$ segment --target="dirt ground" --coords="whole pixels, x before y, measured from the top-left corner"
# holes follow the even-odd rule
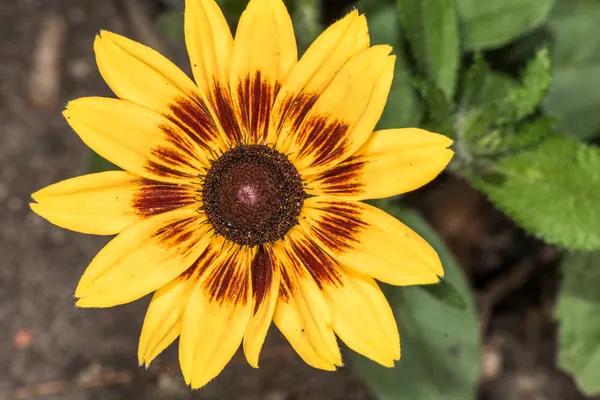
[[[74,308],[73,292],[81,273],[107,239],[73,233],[53,226],[31,213],[27,204],[32,192],[53,182],[85,173],[89,152],[64,121],[60,113],[68,99],[92,95],[111,95],[97,72],[92,51],[93,36],[103,27],[147,42],[155,39],[179,65],[187,65],[184,46],[148,32],[146,21],[130,17],[120,1],[85,0],[0,0],[0,400],[25,399],[71,400],[132,399],[371,399],[369,392],[348,367],[332,374],[307,367],[293,352],[274,328],[270,333],[259,370],[250,368],[239,353],[225,371],[203,390],[191,393],[181,378],[173,345],[148,371],[137,367],[137,340],[148,299],[112,309],[96,310]],[[443,236],[471,278],[480,305],[484,338],[480,398],[494,400],[530,399],[567,400],[583,399],[570,378],[554,369],[555,324],[551,315],[559,279],[557,266],[560,253],[526,236],[466,184],[446,176],[427,189],[409,197]]]

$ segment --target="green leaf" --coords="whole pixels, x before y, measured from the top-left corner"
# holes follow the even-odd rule
[[[382,129],[419,126],[423,112],[422,105],[411,82],[410,69],[403,50],[399,21],[393,3],[384,4],[367,14],[370,34],[372,44],[388,44],[393,46],[396,54],[395,74],[392,85],[384,111],[377,125],[377,129]]]
[[[424,100],[426,107],[426,117],[425,126],[427,129],[441,133],[451,138],[456,138],[456,133],[454,123],[453,108],[443,91],[435,85],[433,81],[426,79],[421,79],[415,78],[413,83],[418,90]]]
[[[248,3],[246,0],[215,0],[223,12],[229,24],[233,31],[237,26],[238,21],[242,13],[245,9]]]
[[[546,138],[553,134],[554,119],[547,117],[541,117],[516,126],[507,126],[490,130],[487,134],[481,137],[472,150],[474,156],[481,157],[495,157],[507,155],[520,151],[528,149],[540,143]]]
[[[436,83],[439,88],[444,92],[448,99],[452,99],[454,94],[460,57],[457,10],[456,0],[397,0],[396,4],[404,32],[420,71]]]
[[[87,169],[89,173],[93,173],[106,171],[113,170],[119,170],[120,168],[113,164],[96,153],[92,151],[89,154],[88,167]]]
[[[299,55],[302,55],[310,45],[317,37],[323,29],[320,19],[322,13],[320,0],[294,0],[294,8],[291,15],[293,23],[295,34],[297,41]]]
[[[533,30],[545,21],[553,6],[553,0],[508,0],[496,1],[474,0],[457,0],[459,12],[463,28],[464,47],[469,50],[487,49],[501,47],[520,36]]]
[[[538,146],[501,159],[487,175],[469,175],[472,183],[486,193],[495,205],[506,213],[530,233],[541,238],[550,243],[577,250],[600,250],[600,214],[597,209],[600,202],[600,149],[563,137],[550,137]]]
[[[467,308],[467,304],[465,300],[455,287],[449,283],[446,279],[442,278],[438,284],[422,286],[421,288],[428,293],[439,300],[450,306],[460,310],[463,310]]]
[[[515,114],[513,120],[518,121],[531,115],[536,109],[548,91],[551,79],[551,66],[549,52],[545,47],[538,51],[536,55],[528,64],[522,75],[521,84],[517,89],[511,91],[507,100],[509,107],[513,108]]]
[[[159,15],[157,19],[157,30],[166,36],[180,41],[184,41],[184,30],[183,26],[184,22],[184,16],[183,12],[177,11],[173,11],[171,12],[167,12]]]
[[[455,119],[455,127],[459,138],[468,144],[472,151],[480,151],[478,144],[482,137],[489,133],[490,129],[500,121],[506,112],[506,107],[504,103],[512,91],[517,89],[517,83],[510,77],[501,73],[490,70],[482,55],[476,55],[473,64],[463,75],[461,82],[461,92]]]
[[[600,30],[597,25],[600,20],[600,2],[596,0],[559,0],[548,21],[548,26],[554,40],[552,51],[553,61],[553,79],[551,89],[543,104],[544,110],[558,118],[559,127],[570,135],[584,139],[589,139],[600,134],[600,86]]]
[[[463,307],[457,307],[432,295],[421,287],[397,287],[385,286],[384,290],[395,314],[401,336],[402,348],[402,357],[393,369],[384,368],[357,354],[352,354],[352,366],[371,388],[378,399],[422,399],[467,400],[474,399],[478,380],[479,356],[479,328],[473,298],[462,272],[441,240],[419,215],[412,211],[396,209],[390,211],[427,240],[437,250],[445,269],[445,281],[459,296]]]
[[[559,322],[558,337],[558,366],[574,376],[575,381],[582,390],[589,395],[600,394],[600,291],[598,287],[600,280],[600,253],[576,253],[568,254],[563,261],[562,268],[563,281],[558,300],[556,311],[556,318]]]
[[[477,56],[473,64],[463,77],[462,90],[456,121],[456,128],[460,137],[467,145],[471,153],[481,156],[507,152],[538,142],[540,138],[548,134],[553,124],[552,119],[539,119],[530,124],[524,124],[519,121],[531,116],[537,109],[538,105],[546,93],[550,83],[550,61],[547,49],[541,49],[529,63],[522,75],[521,84],[517,84],[510,79],[491,71],[481,56]]]

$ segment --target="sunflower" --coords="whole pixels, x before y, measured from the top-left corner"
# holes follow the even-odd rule
[[[373,131],[384,107],[392,80],[395,60],[388,45],[371,46],[365,16],[353,11],[324,31],[299,60],[290,16],[281,0],[251,0],[240,19],[234,40],[223,14],[214,0],[187,0],[185,12],[185,38],[195,81],[154,50],[114,33],[101,31],[93,46],[100,73],[119,99],[96,97],[82,98],[69,102],[63,116],[88,147],[123,169],[86,175],[59,182],[33,194],[32,210],[58,226],[87,234],[117,235],[98,253],[84,273],[75,291],[78,307],[110,307],[127,303],[154,292],[143,324],[138,351],[139,362],[146,366],[179,336],[179,360],[186,383],[197,389],[218,375],[241,345],[248,363],[254,368],[272,320],[302,359],[311,366],[328,371],[342,365],[337,337],[352,349],[385,366],[392,367],[400,357],[400,340],[392,311],[374,279],[395,285],[435,284],[444,273],[439,258],[429,244],[396,219],[360,200],[382,198],[413,190],[432,180],[443,170],[453,155],[448,137],[415,128]]]

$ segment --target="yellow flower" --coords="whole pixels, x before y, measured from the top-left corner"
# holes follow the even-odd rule
[[[185,36],[195,83],[167,59],[149,48],[111,32],[100,32],[93,46],[101,75],[120,99],[92,97],[70,101],[64,113],[69,124],[89,147],[124,170],[85,175],[54,184],[33,194],[32,210],[56,225],[87,234],[118,235],[103,248],[87,268],[75,292],[80,307],[109,307],[129,302],[154,292],[143,326],[139,347],[139,363],[147,365],[179,336],[179,358],[185,382],[198,389],[220,373],[242,343],[248,363],[257,368],[260,350],[272,320],[306,363],[319,369],[334,370],[342,363],[336,335],[352,349],[389,368],[400,358],[399,336],[392,311],[374,279],[396,285],[434,284],[444,274],[439,258],[429,244],[395,218],[359,200],[389,197],[415,189],[435,178],[451,159],[450,138],[415,128],[373,131],[385,104],[393,77],[394,60],[389,45],[370,46],[366,18],[355,10],[325,30],[299,60],[291,20],[282,0],[251,0],[240,20],[234,39],[215,0],[187,0],[185,14]]]

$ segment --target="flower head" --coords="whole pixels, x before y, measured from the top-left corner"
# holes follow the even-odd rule
[[[85,175],[54,184],[33,194],[32,210],[58,226],[89,234],[116,235],[95,257],[83,275],[75,292],[80,307],[109,307],[129,302],[154,292],[142,329],[138,353],[140,363],[147,365],[179,336],[179,358],[185,381],[197,389],[219,374],[242,343],[247,362],[254,367],[272,320],[303,360],[318,369],[333,370],[342,363],[336,335],[354,350],[389,368],[400,356],[399,336],[392,312],[374,279],[396,285],[436,283],[444,273],[438,257],[430,245],[399,221],[360,200],[387,197],[413,190],[435,178],[452,157],[449,138],[419,129],[393,129],[373,132],[385,104],[392,80],[394,63],[390,46],[370,46],[366,18],[355,10],[323,32],[299,60],[290,16],[281,0],[251,0],[240,20],[234,39],[215,0],[186,0],[185,36],[193,73],[194,82],[168,60],[145,46],[110,32],[101,32],[93,44],[100,73],[119,99],[92,97],[70,101],[64,113],[69,124],[89,147],[124,170]]]

